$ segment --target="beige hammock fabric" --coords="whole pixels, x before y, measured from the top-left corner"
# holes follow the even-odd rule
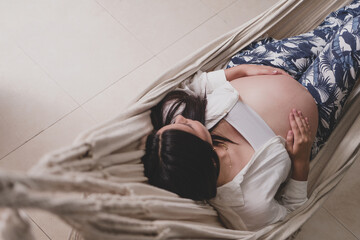
[[[222,68],[231,56],[251,42],[267,34],[276,38],[280,38],[308,31],[320,23],[328,13],[350,2],[349,0],[282,0],[267,11],[243,25],[222,36],[182,61],[159,77],[127,110],[110,121],[104,123],[80,135],[71,147],[47,155],[26,175],[10,172],[0,172],[0,206],[10,207],[1,224],[3,237],[10,240],[33,239],[27,224],[22,215],[21,208],[35,208],[48,211],[58,216],[75,229],[85,240],[112,239],[284,239],[292,236],[301,226],[324,202],[328,193],[335,187],[357,156],[360,139],[360,88],[359,83],[349,98],[340,123],[331,136],[327,144],[312,162],[309,178],[309,200],[300,208],[288,215],[283,221],[266,227],[256,232],[226,229],[220,222],[216,211],[206,203],[196,203],[192,200],[180,198],[174,194],[151,186],[146,183],[140,158],[143,154],[142,145],[144,137],[152,130],[149,114],[151,107],[155,105],[170,91],[183,81],[189,79],[198,71],[207,71]],[[83,198],[80,193],[84,193],[88,197]]]

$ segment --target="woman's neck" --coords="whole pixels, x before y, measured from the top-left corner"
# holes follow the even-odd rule
[[[219,158],[220,164],[220,170],[219,177],[217,183],[218,187],[223,185],[231,181],[246,165],[251,158],[254,153],[254,151],[250,144],[245,140],[239,132],[228,123],[224,120],[221,120],[213,130],[212,128],[211,134],[217,135],[228,139],[234,143],[226,141],[221,144],[214,145],[215,150]]]

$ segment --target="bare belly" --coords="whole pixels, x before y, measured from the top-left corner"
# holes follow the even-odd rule
[[[291,77],[283,75],[260,75],[258,76],[253,76],[236,79],[230,82],[233,87],[239,92],[240,99],[256,111],[276,134],[286,138],[287,133],[290,129],[289,118],[290,111],[294,108],[303,112],[304,116],[309,118],[309,120],[312,132],[312,138],[314,139],[316,134],[318,123],[318,111],[315,101],[307,89]]]
[[[291,77],[282,75],[260,75],[236,79],[230,82],[233,87],[239,92],[240,100],[250,106],[269,126],[273,130],[275,134],[281,136],[286,139],[286,135],[290,129],[289,114],[293,108],[302,111],[304,116],[308,117],[312,132],[312,141],[314,141],[318,124],[318,111],[315,101],[308,90]],[[228,148],[225,152],[221,148],[217,148],[217,153],[220,158],[220,172],[217,184],[220,186],[232,180],[246,165],[254,154],[254,150],[242,135],[225,120],[221,120],[217,126],[212,132],[219,135],[225,136],[238,144],[228,144]],[[229,158],[231,162],[231,168],[228,167]],[[228,158],[227,154],[232,157]]]

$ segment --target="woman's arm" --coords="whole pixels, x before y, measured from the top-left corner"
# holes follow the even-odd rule
[[[292,167],[293,169],[291,177],[285,187],[278,203],[274,201],[270,202],[267,208],[273,210],[268,212],[268,217],[272,218],[271,223],[277,222],[285,217],[287,213],[298,208],[308,200],[307,195],[307,181],[309,170],[310,153],[312,144],[311,137],[311,129],[307,118],[305,118],[301,112],[293,109],[289,116],[289,118],[291,129],[288,133],[286,143],[286,149],[292,162]]]
[[[281,69],[263,65],[246,64],[242,64],[234,67],[223,70],[225,71],[226,78],[229,82],[235,79],[244,77],[248,76],[263,75],[275,75],[279,74],[288,75],[285,71]]]
[[[194,77],[182,82],[177,90],[186,90],[190,93],[197,95],[203,95],[206,91],[206,94],[210,94],[215,90],[221,88],[227,88],[231,92],[235,90],[228,82],[238,78],[249,76],[260,75],[278,75],[276,74],[289,75],[281,69],[276,68],[262,65],[243,64],[228,69],[209,72],[203,72],[199,71]]]

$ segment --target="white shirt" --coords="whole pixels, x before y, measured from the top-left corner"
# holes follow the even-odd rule
[[[307,201],[307,181],[298,181],[289,179],[279,200],[275,200],[275,196],[278,191],[281,184],[286,181],[289,175],[291,167],[291,161],[285,147],[285,140],[280,136],[275,136],[269,140],[255,152],[248,164],[235,176],[233,180],[217,189],[217,196],[209,201],[217,210],[221,219],[227,227],[240,230],[256,230],[266,225],[274,223],[283,219],[289,212],[294,210]],[[226,79],[225,73],[222,69],[214,72],[204,73],[199,71],[194,78],[181,84],[179,88],[186,91],[191,94],[204,96],[206,93],[208,104],[206,110],[206,127],[210,129],[223,118],[229,112],[239,99],[239,94]]]

